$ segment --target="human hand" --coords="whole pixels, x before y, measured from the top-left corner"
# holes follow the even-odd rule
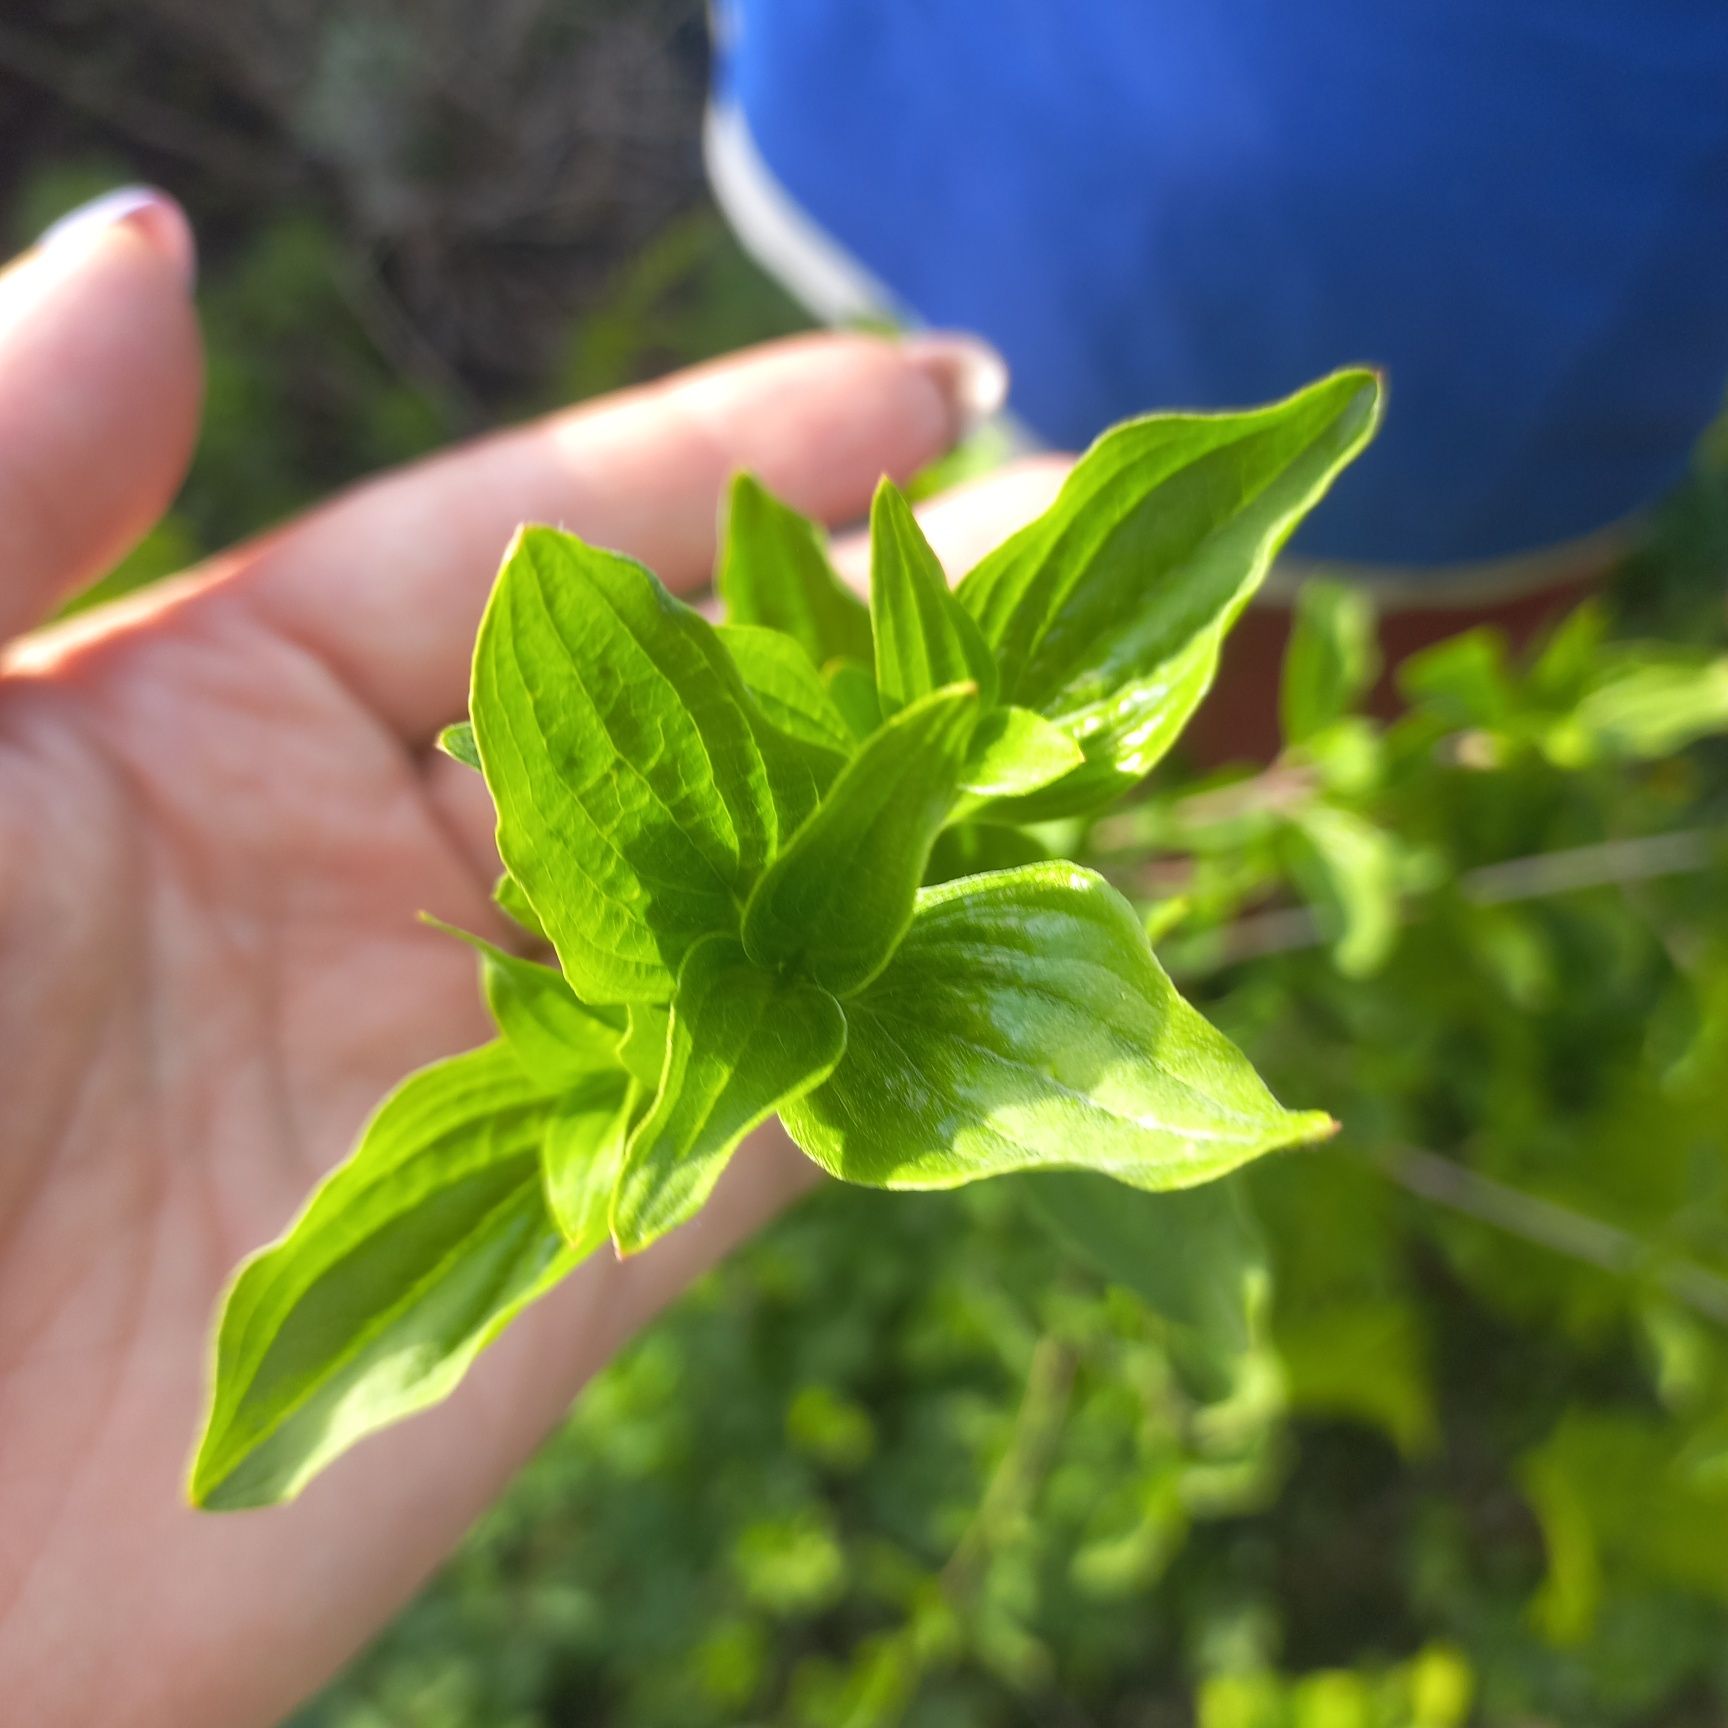
[[[33,252],[0,278],[0,645],[0,850],[0,1699],[33,1726],[268,1723],[324,1681],[414,1589],[551,1427],[581,1384],[657,1307],[799,1189],[810,1167],[772,1134],[742,1154],[702,1219],[629,1263],[596,1256],[515,1327],[446,1406],[360,1447],[291,1507],[213,1518],[185,1507],[183,1473],[200,1414],[214,1301],[238,1259],[280,1230],[383,1093],[413,1067],[488,1036],[468,954],[415,921],[420,909],[493,934],[491,813],[476,778],[430,749],[438,728],[463,710],[472,635],[502,546],[520,519],[551,520],[643,558],[674,587],[697,588],[709,572],[717,498],[731,470],[747,465],[801,509],[833,522],[861,515],[880,472],[904,476],[946,448],[990,378],[990,361],[964,345],[821,336],[785,343],[485,440],[364,486],[137,599],[28,635],[64,595],[135,541],[177,486],[195,433],[201,371],[184,219],[162,200]],[[937,547],[961,563],[1047,501],[1057,471],[1048,464],[994,478],[930,512]]]

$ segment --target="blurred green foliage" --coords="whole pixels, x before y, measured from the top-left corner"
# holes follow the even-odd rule
[[[1137,1295],[1080,1262],[1005,1186],[913,1198],[825,1190],[708,1278],[597,1380],[556,1438],[395,1626],[297,1720],[298,1728],[705,1728],[1020,1728],[1713,1728],[1728,1716],[1728,774],[1721,576],[1728,567],[1728,450],[1718,438],[1646,539],[1611,602],[1578,615],[1528,662],[1487,633],[1444,644],[1404,670],[1409,716],[1385,727],[1354,704],[1372,673],[1358,602],[1323,591],[1305,607],[1284,708],[1291,744],[1271,768],[1195,778],[1165,773],[1132,811],[1062,836],[1143,902],[1168,964],[1293,1104],[1325,1106],[1347,1123],[1340,1141],[1232,1179],[1259,1222],[1270,1272],[1269,1320],[1225,1386],[1190,1371],[1177,1337]],[[311,204],[232,235],[199,293],[211,354],[208,432],[180,503],[102,592],[149,579],[467,427],[472,408],[382,340],[366,281],[327,215]],[[798,318],[701,212],[669,227],[570,329],[540,407],[790,328]],[[35,177],[11,209],[15,239],[116,176],[102,162]]]

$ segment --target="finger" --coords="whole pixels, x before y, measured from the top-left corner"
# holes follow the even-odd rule
[[[411,742],[422,742],[463,707],[474,632],[501,550],[523,520],[549,521],[643,560],[675,589],[705,582],[712,564],[718,500],[733,471],[747,467],[797,508],[828,522],[862,515],[881,472],[906,476],[947,449],[1001,384],[1000,360],[968,339],[940,338],[904,343],[859,335],[820,335],[779,343],[488,439],[364,487],[242,556],[222,584],[224,596],[260,610],[271,625],[313,649]]]
[[[111,566],[162,514],[182,478],[194,443],[202,386],[201,350],[190,295],[193,258],[191,232],[180,209],[162,194],[136,190],[101,200],[58,225],[0,276],[0,641],[42,619],[67,592]]]
[[[953,580],[1050,504],[1071,466],[1070,458],[1051,456],[1024,459],[921,504],[916,515]],[[455,835],[480,881],[489,885],[500,869],[494,837],[497,816],[481,778],[473,769],[435,752],[426,759],[426,785],[447,831]],[[838,539],[834,548],[835,564],[860,592],[868,592],[869,535],[860,533]]]
[[[1072,465],[1071,457],[1050,455],[1024,458],[920,503],[914,513],[952,582],[956,582],[987,553],[1050,505]],[[870,561],[868,534],[861,532],[840,537],[832,547],[837,570],[860,594],[868,594]]]

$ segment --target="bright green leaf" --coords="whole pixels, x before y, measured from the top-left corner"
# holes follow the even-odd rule
[[[1398,691],[1414,706],[1420,706],[1454,727],[1475,726],[1494,729],[1509,721],[1518,704],[1506,638],[1499,630],[1483,625],[1451,637],[1413,654],[1396,668]]]
[[[1568,706],[1577,701],[1599,674],[1609,632],[1609,616],[1600,598],[1578,604],[1557,623],[1546,636],[1530,664],[1528,684],[1544,704],[1550,706]]]
[[[1315,910],[1340,971],[1353,978],[1369,975],[1385,962],[1396,939],[1400,917],[1398,851],[1390,835],[1354,811],[1317,800],[1293,812],[1288,820],[1293,843],[1288,857],[1296,881]]]
[[[472,947],[481,955],[483,989],[491,1015],[512,1053],[549,1087],[572,1084],[597,1071],[618,1068],[617,1044],[625,1028],[625,1015],[616,1007],[591,1008],[579,1001],[556,969],[516,956],[475,935],[428,916],[425,921]]]
[[[1380,658],[1373,603],[1359,587],[1320,581],[1305,582],[1297,595],[1290,641],[1283,664],[1281,691],[1281,722],[1286,743],[1301,744],[1351,712],[1378,677]]]
[[[1653,1583],[1694,1591],[1718,1602],[1728,1602],[1728,1471],[1703,1466],[1687,1452],[1687,1434],[1670,1421],[1657,1421],[1638,1409],[1579,1409],[1566,1413],[1550,1436],[1519,1460],[1518,1476],[1540,1523],[1548,1551],[1549,1573],[1535,1605],[1539,1620],[1556,1642],[1575,1643],[1589,1638],[1604,1600],[1624,1588]]]
[[[567,1242],[580,1254],[597,1248],[607,1237],[612,1196],[641,1089],[621,1069],[590,1076],[556,1102],[547,1121],[542,1150],[542,1169],[548,1206]]]
[[[626,1032],[617,1047],[617,1059],[651,1098],[658,1090],[664,1069],[669,1036],[670,1008],[664,1004],[632,1004],[629,1009]]]
[[[437,745],[442,752],[453,759],[478,771],[481,765],[472,726],[467,720],[444,727],[438,736]]]
[[[540,942],[547,942],[545,930],[519,882],[505,872],[498,879],[494,887],[492,898],[499,910],[515,924]]]
[[[1139,780],[1168,748],[1212,681],[1223,634],[1264,578],[1279,547],[1375,431],[1380,389],[1371,372],[1347,371],[1321,381],[1279,404],[1242,413],[1157,415],[1109,430],[1079,461],[1050,508],[972,570],[958,590],[998,659],[1002,700],[1034,709],[1069,732],[1086,752],[1086,766],[1036,797],[1031,814],[1046,815],[1089,810]]]
[[[699,1211],[740,1140],[779,1107],[829,1076],[845,1047],[846,1024],[838,1002],[815,984],[768,975],[752,964],[738,941],[717,936],[695,946],[684,960],[673,1002],[667,1064],[657,1098],[630,1138],[613,1205],[612,1228],[621,1253],[636,1252]]]
[[[752,475],[737,475],[728,496],[716,582],[729,624],[767,626],[793,637],[819,668],[838,656],[868,663],[872,657],[869,615],[864,603],[833,573],[820,532],[811,522],[772,496]]]
[[[1304,1414],[1352,1421],[1383,1432],[1406,1457],[1418,1457],[1434,1448],[1438,1435],[1431,1367],[1427,1359],[1427,1344],[1417,1311],[1400,1299],[1368,1295],[1311,1301],[1276,1315],[1275,1342],[1284,1370],[1291,1408]],[[1347,1262],[1352,1243],[1313,1244],[1313,1250]],[[1370,1237],[1367,1252],[1380,1244]]]
[[[703,935],[737,928],[740,905],[801,808],[789,811],[774,759],[778,755],[715,631],[638,564],[548,529],[528,528],[512,544],[483,620],[476,650],[472,712],[484,770],[499,813],[499,852],[539,914],[572,987],[588,1002],[664,1000],[684,951]]]
[[[1661,759],[1704,737],[1728,731],[1728,659],[1694,654],[1680,648],[1624,651],[1617,655],[1573,711],[1572,722],[1592,743],[1596,755],[1609,759]]]
[[[906,501],[891,481],[883,478],[874,497],[871,514],[871,581],[870,612],[875,644],[876,680],[884,713],[892,714],[917,698],[954,684],[970,682],[978,686],[982,708],[989,709],[995,701],[997,675],[993,659],[974,620],[954,597],[942,567]]]
[[[854,740],[861,741],[879,728],[884,718],[882,705],[872,673],[862,665],[848,660],[837,660],[824,669],[824,677],[834,704],[841,714]]]
[[[1149,903],[1142,907],[1142,925],[1148,939],[1154,946],[1184,923],[1193,912],[1193,902],[1186,895],[1173,895],[1165,899]]]
[[[492,1044],[418,1071],[387,1098],[363,1131],[356,1149],[318,1188],[283,1238],[245,1262],[228,1293],[217,1340],[214,1397],[189,1488],[195,1504],[220,1510],[291,1499],[318,1470],[364,1435],[447,1396],[480,1350],[521,1310],[576,1264],[546,1208],[541,1183],[540,1146],[550,1106],[549,1094],[502,1044]]]
[[[838,996],[858,989],[884,966],[911,919],[914,899],[933,843],[951,807],[977,717],[978,696],[971,686],[958,686],[923,698],[902,710],[861,746],[816,813],[767,872],[746,907],[743,942],[754,963],[770,971],[797,969]]]
[[[998,707],[985,714],[975,733],[963,778],[963,789],[977,797],[1004,797],[1032,793],[1069,772],[1083,761],[1083,753],[1066,732],[1026,708]]]
[[[1324,1114],[1280,1109],[1240,1052],[1180,998],[1156,961],[1131,907],[1098,876],[1070,864],[1051,864],[962,879],[921,893],[914,922],[881,977],[847,1004],[847,1055],[828,1082],[783,1112],[788,1129],[815,1161],[843,1180],[895,1189],[940,1189],[1017,1169],[1091,1169],[1153,1191],[1198,1185],[1276,1148],[1325,1137],[1334,1126]]]
[[[753,699],[769,721],[787,736],[830,755],[834,759],[824,785],[854,748],[854,733],[830,692],[829,685],[798,641],[780,631],[759,626],[725,625],[718,631]]]

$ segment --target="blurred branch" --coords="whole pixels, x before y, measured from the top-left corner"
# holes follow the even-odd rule
[[[442,408],[452,431],[465,436],[485,428],[493,420],[457,370],[417,324],[392,292],[371,255],[351,247],[344,267],[337,272],[338,286],[355,319],[386,364],[410,378]]]
[[[943,1569],[941,1579],[944,1592],[957,1604],[970,1596],[988,1556],[1005,1531],[1023,1515],[1053,1453],[1066,1418],[1078,1364],[1071,1346],[1047,1334],[1034,1347],[1022,1399],[1006,1446],[971,1519]]]
[[[1648,1241],[1618,1227],[1486,1177],[1450,1159],[1417,1148],[1399,1147],[1365,1154],[1366,1160],[1408,1192],[1546,1249],[1622,1278],[1646,1278],[1665,1294],[1717,1324],[1728,1327],[1728,1281],[1690,1262],[1674,1260]]]
[[[1459,896],[1477,906],[1506,905],[1599,887],[1621,886],[1707,870],[1720,860],[1728,829],[1699,828],[1553,851],[1479,867],[1454,879]],[[1254,959],[1318,947],[1325,941],[1313,912],[1307,907],[1282,907],[1245,917],[1224,929],[1222,951],[1199,966],[1184,969],[1188,975],[1207,974]],[[1404,908],[1405,923],[1412,920],[1411,908]]]
[[[185,111],[120,86],[106,74],[75,57],[46,46],[40,39],[0,22],[0,67],[145,145],[188,159],[214,176],[242,183],[255,191],[290,185],[295,178],[285,159],[258,148],[242,136],[189,116]]]
[[[1556,851],[1481,867],[1461,879],[1460,886],[1467,898],[1479,905],[1504,904],[1600,886],[1618,886],[1706,869],[1715,861],[1728,834],[1719,829],[1695,829],[1607,842],[1564,851]]]

